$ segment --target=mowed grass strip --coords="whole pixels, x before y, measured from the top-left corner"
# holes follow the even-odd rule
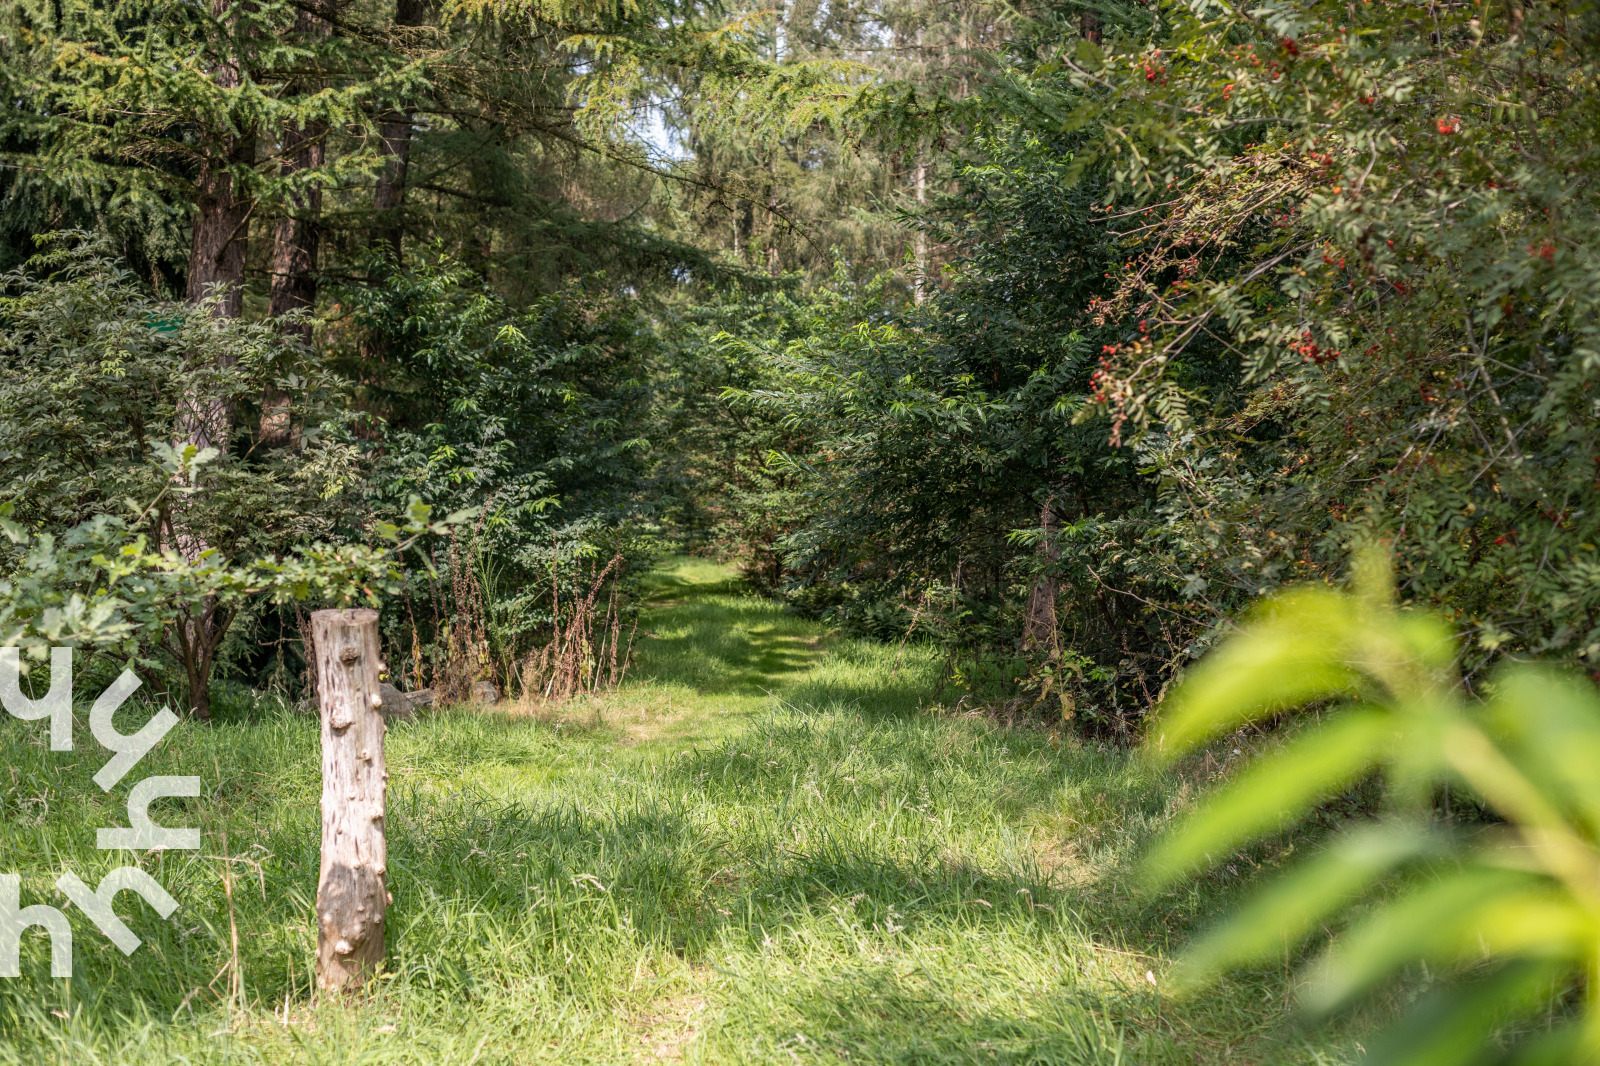
[[[0,982],[0,1063],[522,1064],[527,1063],[1144,1063],[1341,1060],[1352,1055],[1328,1034],[1278,1035],[1288,987],[1277,973],[1243,978],[1197,1001],[1172,1002],[1162,986],[1168,944],[1231,887],[1215,881],[1158,901],[1137,896],[1126,876],[1140,843],[1172,815],[1182,785],[1122,752],[928,707],[936,663],[927,651],[844,640],[741,590],[726,567],[680,559],[654,576],[634,669],[620,692],[555,708],[445,709],[391,729],[389,963],[366,997],[319,1002],[312,981],[320,796],[317,722],[309,716],[241,704],[209,726],[183,725],[108,795],[90,780],[103,759],[82,711],[74,752],[49,753],[44,723],[0,723],[0,871],[22,874],[22,902],[61,905],[73,921],[75,974],[53,981],[43,933],[24,936],[22,978]],[[165,923],[130,894],[116,907],[146,943],[126,959],[52,887],[68,868],[93,885],[109,868],[137,861],[181,902]],[[142,776],[199,773],[205,796],[157,803],[158,822],[204,827],[200,853],[99,853],[94,829],[125,823],[126,790]],[[146,711],[125,708],[127,732]]]

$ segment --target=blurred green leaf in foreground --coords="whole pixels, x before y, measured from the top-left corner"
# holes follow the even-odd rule
[[[1303,586],[1266,601],[1243,622],[1239,633],[1200,663],[1165,702],[1147,743],[1154,758],[1171,760],[1245,725],[1315,704],[1320,715],[1272,751],[1245,767],[1156,845],[1146,862],[1149,880],[1159,886],[1198,872],[1255,839],[1294,826],[1322,803],[1363,781],[1379,782],[1378,812],[1348,825],[1311,856],[1271,882],[1186,950],[1177,973],[1180,988],[1199,989],[1230,968],[1278,961],[1321,929],[1341,930],[1304,970],[1303,1008],[1315,1015],[1347,1008],[1418,965],[1447,978],[1390,1032],[1368,1061],[1417,1064],[1600,1062],[1600,694],[1584,679],[1527,664],[1507,664],[1485,688],[1486,702],[1467,698],[1454,669],[1452,633],[1438,618],[1394,604],[1387,554],[1370,548],[1359,555],[1350,592]],[[1446,789],[1471,795],[1486,814],[1470,826],[1439,817],[1436,799]]]

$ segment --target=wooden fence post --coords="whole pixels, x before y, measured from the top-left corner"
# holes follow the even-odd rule
[[[386,884],[384,719],[380,711],[380,657],[376,609],[317,610],[311,616],[316,661],[322,749],[321,858],[316,907],[318,922],[318,985],[325,990],[358,987],[381,969],[385,953],[384,922],[388,899]]]

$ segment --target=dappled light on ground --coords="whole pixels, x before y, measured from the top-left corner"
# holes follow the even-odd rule
[[[1205,895],[1153,907],[1133,896],[1125,874],[1137,844],[1168,817],[1176,784],[1121,753],[926,705],[937,663],[925,650],[846,641],[739,589],[726,569],[686,559],[654,578],[638,662],[619,692],[531,710],[440,709],[389,733],[391,921],[386,975],[362,1003],[319,1002],[309,986],[313,939],[309,907],[317,870],[317,726],[311,718],[282,715],[181,732],[161,755],[161,773],[201,773],[211,796],[173,805],[207,829],[208,848],[196,856],[151,856],[183,904],[174,926],[135,914],[146,949],[130,963],[84,936],[73,988],[50,991],[42,945],[24,944],[24,978],[0,990],[1,1062],[105,1062],[442,1063],[1176,1063],[1294,1059],[1307,1049],[1254,1036],[1248,1048],[1228,1043],[1282,1014],[1281,977],[1229,983],[1208,1003],[1174,1003],[1162,988],[1169,930],[1205,911]],[[20,777],[8,800],[4,857],[27,872],[23,898],[43,893],[61,861],[87,872],[103,862],[82,827],[116,817],[79,763],[54,772],[24,723],[8,722],[0,735]],[[244,997],[230,1004],[225,978],[238,968]],[[234,857],[231,911],[221,855]],[[40,834],[52,836],[52,859],[41,863]]]

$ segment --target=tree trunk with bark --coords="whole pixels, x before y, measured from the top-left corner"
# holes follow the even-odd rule
[[[320,237],[316,216],[320,210],[322,195],[320,186],[312,185],[289,196],[284,217],[279,219],[275,227],[269,314],[275,318],[300,310],[314,309],[317,292],[315,272]],[[323,166],[327,128],[326,123],[316,122],[285,130],[283,177]],[[309,343],[312,329],[309,322],[299,322],[287,327]]]
[[[248,224],[253,204],[237,181],[237,172],[254,164],[255,131],[249,128],[235,132],[220,130],[207,131],[214,138],[202,160],[196,184],[197,215],[193,227],[186,293],[189,302],[198,302],[220,285],[224,298],[214,311],[222,317],[237,317],[241,311]],[[240,60],[232,58],[213,69],[212,79],[221,90],[237,89],[241,84]],[[228,15],[228,0],[212,0],[212,14],[219,19]]]
[[[208,720],[211,716],[209,701],[209,681],[218,650],[226,636],[235,612],[221,607],[214,597],[209,597],[196,611],[183,611],[164,634],[163,647],[183,668],[187,714],[198,720]]]
[[[385,954],[386,874],[384,733],[386,728],[381,711],[378,611],[370,609],[318,610],[311,617],[317,669],[322,748],[321,859],[316,904],[318,924],[318,986],[333,992],[359,986],[381,969]]]
[[[408,109],[394,108],[383,113],[379,120],[379,130],[386,158],[384,166],[379,175],[374,200],[376,214],[373,247],[388,247],[398,265],[401,259],[404,230],[403,210],[414,117]],[[427,0],[397,0],[393,25],[402,31],[423,25],[427,10]]]
[[[1056,648],[1058,623],[1056,605],[1059,590],[1056,575],[1051,571],[1036,578],[1031,589],[1026,610],[1023,644],[1028,649],[1048,648],[1053,652]],[[1060,560],[1060,550],[1056,535],[1058,526],[1053,508],[1055,497],[1046,498],[1040,514],[1040,523],[1043,534],[1040,549],[1046,563],[1052,566]]]
[[[927,256],[926,236],[920,213],[925,206],[926,196],[926,163],[918,163],[915,168],[915,191],[919,214],[915,236],[915,274],[913,282],[913,299],[916,304],[922,304],[925,299],[925,288],[928,265]]]
[[[241,314],[249,219],[255,205],[238,181],[243,171],[254,165],[256,145],[255,129],[211,129],[200,135],[210,137],[196,180],[196,215],[193,225],[185,297],[193,304],[219,291],[222,297],[211,312],[219,317],[236,318]],[[183,442],[225,450],[232,425],[232,414],[225,397],[188,396],[178,419]],[[240,60],[234,56],[212,70],[212,79],[221,90],[237,89],[241,84]],[[212,14],[219,19],[228,15],[228,0],[212,0]]]
[[[321,207],[321,189],[313,185],[302,192],[290,195],[285,214],[275,225],[268,315],[276,319],[295,311],[313,312],[318,288],[315,274],[319,237],[315,216]],[[322,122],[285,131],[285,158],[281,168],[284,175],[323,165],[323,141],[328,130]],[[270,384],[263,399],[258,438],[262,446],[279,447],[291,441],[291,418],[289,398]],[[307,317],[280,326],[310,346],[313,326]]]
[[[256,139],[254,128],[233,129],[225,126],[201,131],[202,153],[195,189],[196,214],[193,226],[185,296],[192,304],[220,292],[211,314],[234,319],[241,315],[249,220],[255,204],[239,179],[255,163]],[[184,670],[190,713],[201,720],[210,717],[208,687],[216,650],[225,634],[230,615],[211,597],[195,612],[184,615],[164,633],[164,644]],[[181,398],[174,429],[178,444],[227,451],[235,417],[231,396],[191,393]],[[169,543],[190,560],[198,559],[209,547],[203,534],[185,528],[182,514],[168,512],[161,521]],[[238,89],[242,83],[240,57],[234,54],[214,67],[210,75],[220,90]],[[211,0],[212,15],[220,20],[229,18],[229,0]]]
[[[197,216],[194,223],[189,261],[186,296],[190,302],[198,302],[220,285],[223,298],[213,312],[224,317],[237,317],[242,309],[242,290],[247,242],[247,226],[253,203],[238,192],[231,166],[249,166],[253,162],[255,146],[252,132],[228,138],[220,153],[203,161],[197,185]]]
[[[314,310],[317,293],[316,269],[320,234],[318,222],[323,190],[315,183],[292,189],[275,227],[271,271],[269,315],[276,319],[294,312]],[[293,180],[294,175],[321,168],[325,162],[327,122],[289,123],[282,132],[281,178]],[[280,446],[289,442],[291,434],[288,398],[271,389],[264,398],[258,437],[263,445]],[[292,32],[294,38],[305,41],[327,36],[331,29],[328,21],[304,7],[298,11]],[[309,346],[313,330],[310,321],[303,319],[282,326],[285,330],[299,336]],[[304,82],[293,87],[298,91],[315,91],[316,84]],[[331,9],[334,0],[325,0],[318,10]]]

